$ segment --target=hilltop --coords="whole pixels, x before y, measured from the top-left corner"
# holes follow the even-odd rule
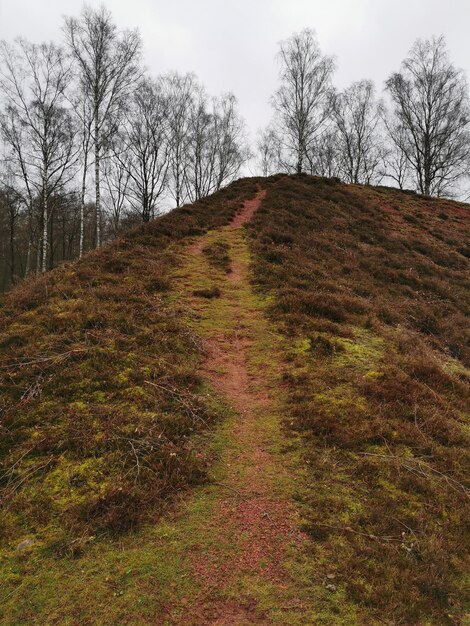
[[[464,624],[468,607],[470,330],[470,206],[389,188],[342,184],[338,179],[279,175],[268,178],[242,179],[210,197],[156,219],[82,259],[20,284],[0,301],[0,578],[0,624],[226,624],[423,625]]]

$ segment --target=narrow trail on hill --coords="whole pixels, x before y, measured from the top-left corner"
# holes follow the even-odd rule
[[[218,466],[207,504],[208,510],[193,530],[200,539],[190,550],[190,575],[198,585],[198,592],[192,599],[184,598],[182,606],[175,605],[169,613],[168,624],[248,625],[253,624],[310,624],[306,618],[306,595],[298,578],[301,556],[308,541],[299,528],[299,518],[292,501],[296,478],[287,468],[283,451],[285,443],[280,426],[280,411],[277,399],[280,373],[276,346],[279,339],[269,327],[263,310],[264,304],[249,285],[249,255],[243,226],[248,222],[264,198],[265,192],[259,192],[255,198],[247,201],[230,226],[207,234],[188,248],[185,266],[179,271],[182,292],[192,289],[186,296],[195,317],[194,326],[205,339],[206,356],[202,374],[231,407],[232,414],[221,427]],[[227,273],[210,269],[204,250],[212,244],[224,244],[229,251],[231,266]],[[211,299],[197,298],[193,293],[216,285],[220,290],[220,297]]]

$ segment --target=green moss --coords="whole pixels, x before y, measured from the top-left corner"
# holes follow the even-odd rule
[[[90,407],[88,403],[81,401],[75,401],[70,403],[70,409],[79,413],[88,413],[90,409]]]
[[[384,340],[380,337],[375,336],[370,332],[364,329],[358,328],[354,328],[354,339],[349,339],[342,337],[336,337],[334,340],[338,342],[342,349],[338,355],[334,358],[333,364],[338,367],[349,367],[357,369],[366,370],[370,369],[371,365],[380,363],[384,353]]]

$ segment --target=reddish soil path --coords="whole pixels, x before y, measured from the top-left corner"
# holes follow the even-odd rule
[[[241,227],[248,223],[252,218],[254,214],[266,195],[266,190],[262,190],[253,198],[245,202],[241,210],[234,217],[228,227],[233,230]],[[200,254],[205,244],[205,239],[202,237],[196,240],[188,249],[190,254]]]
[[[249,222],[265,195],[264,191],[247,201],[225,232],[230,242],[232,254],[232,271],[225,279],[227,287],[222,289],[223,305],[229,303],[234,325],[227,330],[212,332],[206,342],[206,358],[203,368],[203,374],[237,414],[230,433],[230,445],[223,455],[222,461],[225,465],[225,478],[220,485],[210,530],[211,549],[195,550],[190,559],[195,580],[202,581],[202,591],[196,603],[185,616],[185,624],[241,625],[273,623],[268,609],[261,608],[256,591],[248,591],[242,581],[251,580],[251,587],[269,588],[288,598],[289,610],[302,611],[302,599],[286,592],[293,583],[285,567],[286,549],[305,544],[306,539],[299,529],[298,518],[289,496],[279,486],[282,482],[282,457],[273,450],[280,436],[279,420],[274,417],[273,384],[266,379],[261,368],[255,369],[250,361],[269,331],[262,311],[254,305],[248,278],[248,265],[242,227]],[[189,248],[190,256],[200,255],[206,242],[204,237]],[[228,555],[226,547],[232,542],[235,549]],[[235,599],[233,590],[240,590]]]
[[[254,214],[264,199],[266,195],[266,190],[262,190],[252,199],[245,201],[245,202],[240,212],[235,216],[230,225],[230,229],[235,229],[245,225],[251,220]]]

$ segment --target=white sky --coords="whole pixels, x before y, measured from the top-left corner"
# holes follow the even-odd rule
[[[145,64],[153,75],[172,69],[195,72],[212,95],[231,90],[239,100],[241,112],[253,133],[268,122],[271,114],[269,100],[277,81],[277,67],[274,59],[278,41],[307,26],[316,30],[322,51],[336,56],[338,66],[335,82],[340,89],[353,80],[372,78],[380,91],[387,76],[397,68],[416,38],[442,34],[446,35],[453,62],[470,73],[470,0],[107,0],[106,5],[111,11],[119,27],[139,27],[143,38]],[[83,0],[0,0],[0,38],[10,40],[20,35],[35,42],[59,39],[63,15],[78,15],[82,7]],[[98,6],[100,1],[90,0],[88,4]]]

